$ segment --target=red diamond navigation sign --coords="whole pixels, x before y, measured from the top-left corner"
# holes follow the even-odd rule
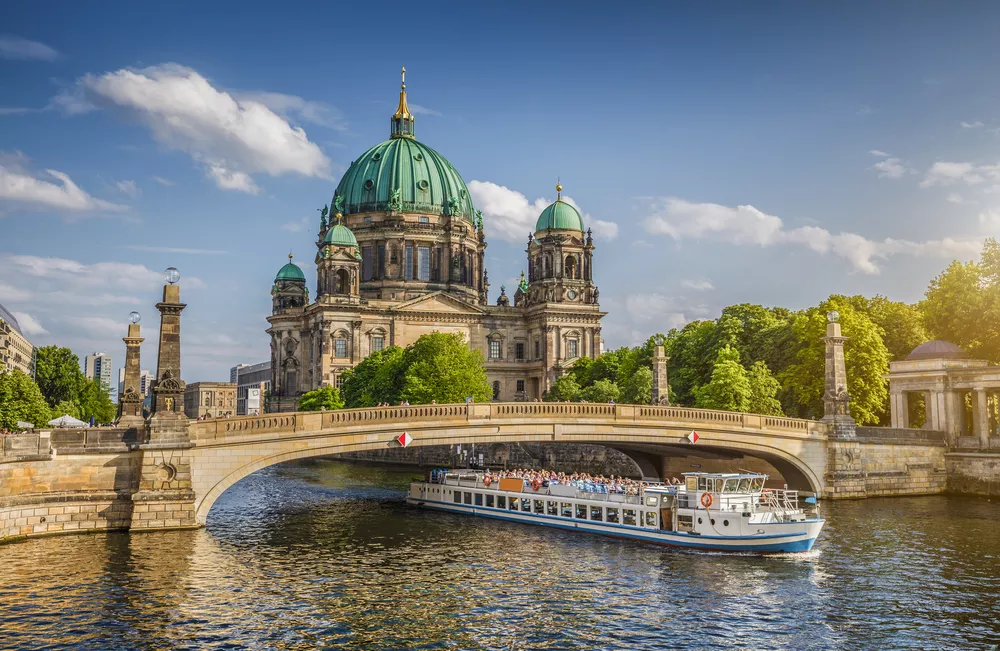
[[[696,443],[698,441],[700,437],[696,431],[692,430],[686,438],[692,443]]]
[[[406,432],[404,432],[395,439],[401,446],[405,448],[413,441],[412,437]]]

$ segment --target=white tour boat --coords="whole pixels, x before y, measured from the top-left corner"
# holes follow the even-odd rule
[[[682,484],[644,484],[636,494],[590,492],[572,484],[530,484],[517,477],[493,482],[481,471],[432,471],[427,481],[412,482],[406,501],[409,505],[445,511],[588,532],[668,545],[712,551],[772,553],[803,552],[811,549],[825,522],[818,515],[815,498],[809,497],[804,500],[811,513],[800,507],[798,490],[764,488],[767,475],[755,473],[685,473]]]

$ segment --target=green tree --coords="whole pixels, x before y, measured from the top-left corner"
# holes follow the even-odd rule
[[[77,400],[83,376],[80,366],[79,358],[68,348],[60,347],[52,345],[39,348],[36,352],[36,362],[35,381],[49,405],[54,406],[60,402]]]
[[[344,402],[341,397],[340,392],[336,387],[327,385],[315,390],[305,393],[299,398],[298,409],[302,411],[313,411],[342,409],[344,406]]]
[[[716,325],[714,321],[696,321],[688,324],[681,330],[672,329],[667,335],[666,352],[669,357],[668,366],[668,375],[671,385],[671,391],[678,405],[695,405],[695,391],[710,380],[718,351],[714,350]]]
[[[781,404],[777,397],[780,390],[780,384],[772,375],[766,364],[762,361],[755,361],[746,372],[750,385],[750,397],[748,412],[766,415],[783,415]]]
[[[113,422],[116,416],[116,407],[111,401],[105,386],[97,379],[81,378],[78,391],[78,397],[74,402],[78,405],[81,420],[88,421],[92,416],[96,424],[105,424]]]
[[[62,401],[52,408],[50,419],[58,418],[64,415],[68,415],[77,419],[81,419],[80,407],[78,403],[74,401]]]
[[[877,423],[888,396],[885,375],[888,371],[889,354],[882,340],[881,329],[863,312],[854,308],[850,300],[839,296],[833,296],[821,304],[798,315],[793,325],[799,345],[795,362],[777,374],[788,399],[783,405],[787,414],[808,418],[820,418],[823,414],[822,398],[825,388],[825,338],[828,311],[838,310],[843,334],[847,339],[845,346],[845,360],[849,393],[851,397],[851,414],[859,424]]]
[[[372,354],[351,370],[344,372],[341,392],[345,405],[350,408],[369,407],[385,402],[395,404],[399,402],[402,389],[403,373],[405,369],[403,360],[404,350],[396,346],[391,346]]]
[[[579,399],[589,402],[602,403],[607,403],[613,401],[617,402],[620,397],[621,391],[618,386],[608,378],[602,378],[593,383],[592,385],[581,390],[579,395]]]
[[[749,411],[751,404],[752,388],[746,369],[741,365],[739,352],[730,345],[726,345],[719,351],[708,383],[697,388],[695,392],[695,405],[700,408],[742,412]]]
[[[648,366],[643,366],[638,368],[632,375],[625,380],[621,389],[621,401],[626,404],[640,404],[647,405],[652,402],[652,392],[653,376],[652,369]]]
[[[402,362],[404,367],[401,398],[413,404],[425,404],[435,401],[439,403],[454,403],[463,402],[470,395],[478,402],[486,402],[492,399],[492,391],[486,375],[483,357],[479,351],[471,349],[460,334],[432,333],[421,337],[405,349]]]
[[[0,373],[0,427],[15,429],[17,422],[22,421],[31,423],[37,427],[42,427],[51,419],[49,407],[39,388],[30,376],[26,375],[19,370],[14,370],[9,372]]]
[[[572,374],[568,374],[556,378],[548,392],[545,393],[544,400],[552,402],[575,401],[579,399],[581,389],[576,377]]]
[[[916,347],[929,339],[924,323],[924,317],[918,306],[890,300],[883,296],[878,295],[867,301],[867,316],[883,330],[882,338],[892,360],[903,360]]]

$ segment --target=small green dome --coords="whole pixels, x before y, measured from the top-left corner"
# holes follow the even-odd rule
[[[439,153],[411,137],[394,137],[371,148],[352,163],[337,187],[333,205],[346,215],[367,212],[385,212],[424,213],[430,215],[456,215],[474,224],[475,212],[469,191],[459,172]],[[393,204],[394,193],[398,197]]]
[[[327,230],[323,243],[325,245],[332,245],[346,247],[358,247],[358,243],[352,231],[339,222]]]
[[[291,262],[292,255],[289,255],[289,262],[282,267],[277,274],[274,280],[275,283],[282,281],[300,281],[304,282],[306,280],[301,268]]]
[[[584,227],[582,217],[576,208],[560,199],[545,208],[540,215],[537,221],[535,231],[542,231],[550,228],[555,229],[576,230],[583,231]]]

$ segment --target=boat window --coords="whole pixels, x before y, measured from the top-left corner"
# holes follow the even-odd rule
[[[476,492],[475,497],[475,505],[478,506],[482,506],[483,504],[483,495]]]
[[[486,501],[485,506],[490,507],[494,507],[494,495],[489,494],[487,495],[486,496]]]
[[[553,501],[547,501],[546,504],[547,510],[547,514],[553,516],[558,516],[558,507],[557,502]]]
[[[590,520],[603,521],[603,508],[598,506],[591,506],[590,511]]]
[[[695,477],[685,477],[686,486],[687,490],[692,491],[698,490],[698,479]]]
[[[636,511],[632,509],[623,509],[623,524],[631,526],[636,526]]]
[[[544,514],[544,502],[541,500],[534,500],[534,508],[533,512],[537,514]]]
[[[468,505],[472,505],[472,493],[468,492],[464,492],[464,503]]]
[[[530,512],[531,506],[531,501],[527,498],[522,498],[520,507],[521,511],[526,512]]]
[[[646,505],[654,507],[658,505],[659,501],[658,497],[655,495],[646,496]]]
[[[504,509],[506,508],[506,496],[497,496],[497,508]]]
[[[749,492],[751,484],[751,479],[747,478],[740,479],[738,491],[742,493]]]
[[[562,517],[566,517],[568,518],[572,517],[573,513],[572,504],[570,503],[561,503],[561,513]]]
[[[764,480],[763,478],[754,478],[752,481],[752,492],[759,492],[763,489]]]
[[[725,482],[724,492],[731,493],[736,492],[738,485],[738,479],[726,479]]]
[[[612,508],[608,507],[606,510],[606,521],[610,523],[619,523],[619,508]]]
[[[519,509],[519,500],[516,498],[510,498],[509,503],[509,510],[516,511]]]
[[[576,504],[576,512],[575,517],[578,519],[587,519],[587,509],[586,505],[580,504]]]
[[[645,522],[647,526],[654,527],[656,526],[657,516],[656,512],[648,511],[645,516]]]
[[[457,491],[454,491],[454,502],[460,504],[461,502],[461,492]]]
[[[708,487],[708,480],[705,478],[698,478],[697,490],[710,490]]]
[[[725,480],[721,479],[722,478],[718,478],[714,480],[714,490],[717,492],[722,492],[724,487]]]

